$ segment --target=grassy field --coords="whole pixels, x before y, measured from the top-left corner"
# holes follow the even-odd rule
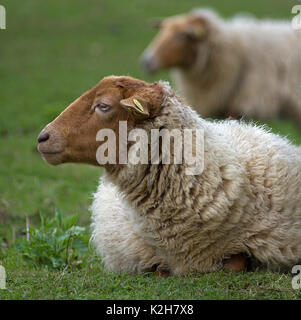
[[[102,171],[92,167],[76,165],[67,165],[52,167],[43,162],[36,150],[36,139],[39,131],[72,101],[108,74],[130,75],[148,80],[169,79],[168,73],[163,73],[149,77],[139,69],[138,58],[155,33],[147,22],[149,18],[166,16],[187,11],[195,7],[210,6],[216,9],[225,17],[242,11],[249,12],[259,17],[291,18],[291,7],[298,1],[268,0],[205,0],[170,1],[164,0],[138,0],[120,1],[98,0],[25,0],[0,0],[0,4],[6,6],[7,18],[7,30],[0,30],[0,220],[0,264],[5,266],[7,273],[7,290],[0,290],[0,299],[197,299],[301,299],[301,291],[291,289],[291,275],[261,271],[236,275],[229,272],[220,272],[204,275],[193,275],[183,278],[158,278],[148,274],[137,277],[105,272],[100,260],[90,247],[82,267],[69,267],[59,271],[51,270],[39,265],[29,266],[14,245],[23,235],[27,215],[32,225],[39,225],[39,212],[51,217],[57,207],[64,215],[79,214],[79,224],[89,229],[90,215],[88,209]],[[268,123],[274,131],[287,136],[296,143],[301,143],[301,136],[290,122],[280,120]]]

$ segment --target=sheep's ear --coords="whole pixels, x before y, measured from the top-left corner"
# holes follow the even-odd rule
[[[146,118],[149,117],[149,110],[148,103],[139,97],[133,96],[132,97],[125,99],[124,99],[120,101],[120,105],[125,108],[130,112],[137,116],[141,116]]]

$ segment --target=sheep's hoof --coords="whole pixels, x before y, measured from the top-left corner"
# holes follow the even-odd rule
[[[166,278],[170,276],[170,272],[166,270],[159,270],[157,269],[153,274],[153,276],[161,277],[165,277]]]
[[[241,272],[247,270],[248,265],[248,261],[249,262],[247,257],[241,254],[236,254],[238,255],[234,255],[230,258],[224,261],[224,267],[227,271],[228,270],[235,272]]]

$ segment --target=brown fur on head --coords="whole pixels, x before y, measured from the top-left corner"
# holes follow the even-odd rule
[[[95,165],[99,165],[96,159],[96,153],[97,149],[101,143],[96,140],[96,134],[101,129],[112,129],[115,133],[118,142],[118,135],[119,121],[127,121],[128,131],[138,123],[143,121],[147,118],[152,117],[158,112],[161,106],[163,95],[162,85],[158,83],[149,84],[143,81],[128,77],[118,77],[112,76],[105,78],[96,86],[81,96],[70,105],[52,122],[43,129],[38,138],[38,150],[46,161],[51,164],[55,165],[67,162],[72,162],[85,163]],[[138,100],[142,108],[136,105]]]
[[[149,72],[154,72],[160,69],[164,69],[174,67],[179,67],[186,68],[190,66],[195,62],[199,43],[205,40],[209,31],[207,19],[201,15],[198,15],[195,11],[186,15],[175,16],[166,19],[157,24],[161,30],[145,51],[141,58],[142,67]]]

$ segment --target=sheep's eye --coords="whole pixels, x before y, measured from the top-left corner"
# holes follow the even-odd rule
[[[96,111],[97,113],[98,110],[104,112],[106,112],[110,110],[111,108],[110,106],[103,104],[98,104],[94,106],[94,111]]]
[[[176,39],[180,41],[187,40],[188,36],[188,33],[186,32],[180,32],[182,33],[178,33],[175,35]]]

